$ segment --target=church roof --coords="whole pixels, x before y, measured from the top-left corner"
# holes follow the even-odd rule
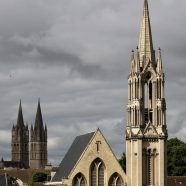
[[[4,161],[2,158],[1,162],[3,163],[3,167],[6,168],[24,168],[25,166],[23,162],[19,161]]]
[[[184,186],[186,185],[186,176],[168,176],[167,179],[167,185],[169,186],[173,186],[177,185]]]
[[[73,142],[70,148],[63,159],[58,168],[56,173],[53,178],[52,181],[59,181],[63,178],[64,178],[68,177],[71,171],[74,167],[85,149],[92,138],[94,136],[95,132],[91,132],[93,133],[84,134],[86,135],[77,136]]]
[[[14,177],[19,179],[24,183],[28,183],[31,179],[33,174],[39,171],[40,172],[42,172],[48,174],[51,172],[41,169],[43,170],[39,169],[41,170],[33,169],[0,169],[0,175],[5,174],[11,176],[9,177]],[[3,184],[2,185],[0,181],[0,186],[7,186]]]

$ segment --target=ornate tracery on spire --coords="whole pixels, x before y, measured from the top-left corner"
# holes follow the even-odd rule
[[[151,185],[166,186],[166,142],[168,135],[166,125],[166,104],[164,92],[164,76],[162,64],[161,51],[159,48],[157,58],[155,58],[155,52],[153,48],[152,35],[151,30],[149,13],[147,0],[144,0],[144,5],[143,14],[140,31],[139,46],[134,53],[132,51],[131,67],[128,78],[128,102],[127,107],[128,117],[128,121],[126,129],[126,157],[127,161],[126,165],[128,181],[127,185],[134,186]]]
[[[147,0],[144,0],[143,18],[142,19],[140,32],[139,45],[139,49],[137,46],[135,53],[132,50],[131,66],[128,78],[128,92],[129,96],[128,105],[128,125],[136,127],[139,126],[145,126],[149,122],[155,126],[161,126],[166,125],[166,119],[165,115],[166,105],[164,95],[164,76],[162,64],[161,51],[159,48],[157,58],[155,61],[155,53],[153,47],[152,36],[150,22],[148,6]]]

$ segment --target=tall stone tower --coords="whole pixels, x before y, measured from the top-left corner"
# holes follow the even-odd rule
[[[30,168],[37,169],[44,168],[47,163],[47,129],[46,124],[44,128],[43,124],[43,121],[41,109],[40,105],[40,101],[38,101],[38,105],[37,110],[35,121],[35,126],[31,125],[31,129],[30,134],[31,135],[30,140]]]
[[[128,121],[126,129],[126,143],[127,175],[127,186],[166,186],[167,174],[167,156],[166,147],[167,143],[166,114],[166,105],[164,91],[164,74],[162,66],[161,50],[159,48],[157,58],[155,56],[155,52],[153,48],[150,20],[147,0],[145,0],[140,32],[139,45],[139,49],[137,46],[136,52],[132,51],[131,63],[131,67],[128,78],[128,103],[127,107],[128,115]]]
[[[18,114],[17,123],[15,126],[13,124],[12,131],[12,135],[11,146],[12,148],[11,153],[12,157],[12,161],[16,162],[20,162],[23,163],[25,168],[28,168],[29,166],[29,134],[28,125],[25,125],[24,122],[22,110],[21,101],[20,102]]]

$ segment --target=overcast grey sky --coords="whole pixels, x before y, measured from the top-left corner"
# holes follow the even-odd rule
[[[49,162],[58,165],[71,144],[75,136],[96,130],[99,126],[118,158],[124,150],[124,129],[126,121],[127,81],[130,60],[131,50],[137,48],[140,23],[143,6],[143,0],[39,0],[35,1],[29,0],[0,0],[0,155],[9,161],[11,150],[10,142],[12,125],[16,122],[19,103],[19,99],[22,99],[24,119],[28,124],[34,123],[38,98],[40,98],[44,121],[48,127],[48,144]],[[169,131],[169,137],[179,137],[186,142],[186,72],[186,10],[186,0],[150,0],[149,5],[154,45],[155,49],[162,48],[163,65],[166,76],[167,123]]]

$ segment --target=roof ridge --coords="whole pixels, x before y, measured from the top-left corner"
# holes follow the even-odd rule
[[[76,138],[88,135],[89,134],[95,133],[96,131],[87,133],[77,136],[76,137]]]

